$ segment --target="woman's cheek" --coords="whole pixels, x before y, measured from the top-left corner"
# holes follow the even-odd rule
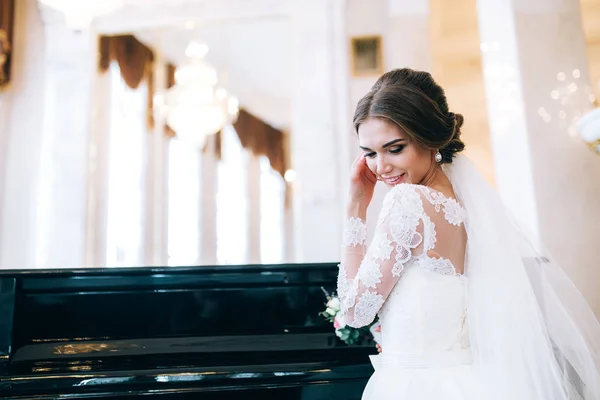
[[[367,167],[374,173],[376,173],[376,164],[375,159],[373,159],[367,158]]]

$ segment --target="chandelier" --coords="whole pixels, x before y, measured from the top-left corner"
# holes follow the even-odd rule
[[[176,132],[178,139],[199,147],[204,145],[207,137],[218,132],[228,124],[234,121],[238,114],[238,101],[236,97],[230,96],[224,88],[216,88],[218,81],[216,70],[203,60],[208,51],[208,46],[197,42],[191,42],[186,49],[186,62],[176,69],[175,76],[175,85],[166,92],[162,108],[166,118],[166,123]]]
[[[73,29],[80,29],[89,27],[94,18],[107,14],[119,8],[123,5],[123,0],[105,0],[95,1],[73,0],[38,0],[39,2],[64,14],[67,26]]]

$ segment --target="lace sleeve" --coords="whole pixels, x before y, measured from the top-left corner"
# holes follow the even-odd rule
[[[421,244],[423,238],[419,230],[421,220],[424,214],[421,196],[411,185],[398,185],[388,193],[384,201],[375,233],[369,248],[365,252],[366,228],[364,221],[356,218],[349,218],[346,223],[344,238],[344,249],[338,277],[338,295],[340,299],[342,313],[347,324],[354,327],[366,326],[373,320],[402,273],[407,262],[411,259],[414,249]]]

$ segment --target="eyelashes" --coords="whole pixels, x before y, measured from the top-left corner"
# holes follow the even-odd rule
[[[402,152],[404,150],[405,146],[406,145],[401,145],[403,146],[398,146],[393,148],[388,151],[393,154],[398,154]],[[363,155],[368,158],[372,158],[375,157],[376,153],[377,152],[367,152]]]

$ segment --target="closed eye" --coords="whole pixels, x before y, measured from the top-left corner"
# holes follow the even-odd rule
[[[397,154],[401,152],[402,152],[402,150],[406,147],[404,146],[398,146],[398,147],[391,149],[390,148],[390,153]]]
[[[376,154],[375,152],[366,152],[364,153],[365,157],[369,158],[373,158]]]

